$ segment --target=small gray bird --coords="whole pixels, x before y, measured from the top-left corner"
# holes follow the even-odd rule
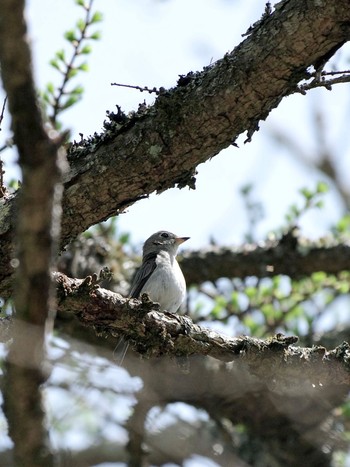
[[[143,257],[141,266],[137,272],[132,283],[129,295],[130,298],[139,298],[143,293],[147,293],[152,301],[160,304],[161,310],[165,310],[171,312],[176,312],[184,300],[186,293],[186,284],[185,279],[177,261],[176,256],[179,245],[188,240],[191,237],[179,237],[172,233],[167,231],[159,231],[150,236],[143,245]],[[128,348],[128,344],[122,338],[116,346],[115,353],[121,357],[117,358],[121,366]],[[119,351],[121,343],[123,348]]]
[[[166,310],[170,312],[176,312],[179,308],[185,297],[186,293],[186,283],[182,272],[176,259],[176,256],[179,245],[188,240],[190,237],[179,237],[172,233],[165,231],[159,231],[150,236],[144,244],[142,265],[136,274],[130,290],[129,296],[133,298],[139,298],[143,293],[147,293],[152,301],[159,303],[162,310]]]

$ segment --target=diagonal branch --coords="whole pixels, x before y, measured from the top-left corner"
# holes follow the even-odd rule
[[[194,186],[196,166],[208,160],[233,143],[246,130],[248,142],[258,127],[259,121],[265,119],[273,108],[277,107],[284,96],[298,92],[298,83],[309,76],[307,69],[312,65],[316,66],[332,56],[350,37],[350,12],[347,0],[339,0],[336,5],[330,0],[319,2],[290,1],[284,0],[276,6],[275,11],[253,28],[247,38],[230,53],[199,73],[191,73],[180,79],[176,88],[160,93],[154,105],[129,117],[121,113],[111,115],[103,133],[74,145],[70,149],[71,170],[66,177],[63,205],[62,246],[90,226],[121,212],[138,200],[155,191],[161,192],[176,185],[180,187]],[[0,267],[0,294],[4,295],[12,280],[10,260],[13,251],[11,218],[16,200],[8,200],[0,213],[1,262]]]
[[[193,324],[190,318],[158,311],[145,295],[141,301],[123,298],[119,295],[99,288],[90,277],[80,281],[57,274],[59,302],[59,311],[68,314],[75,314],[84,325],[94,328],[102,336],[122,334],[134,342],[134,347],[139,353],[153,356],[150,360],[143,360],[137,363],[131,358],[128,367],[135,374],[142,375],[145,392],[158,396],[160,402],[183,401],[205,409],[209,414],[213,412],[226,420],[247,425],[250,433],[262,442],[269,453],[279,458],[285,458],[276,448],[284,443],[286,436],[293,440],[287,455],[295,460],[290,465],[300,465],[300,460],[308,456],[310,466],[329,465],[329,457],[322,452],[323,439],[321,425],[332,414],[332,409],[343,403],[349,391],[350,379],[350,345],[346,342],[329,351],[319,345],[308,348],[294,347],[298,338],[278,335],[265,340],[244,336],[230,338]],[[188,359],[185,374],[180,364]],[[207,360],[206,356],[214,357],[217,361]]]
[[[345,342],[329,352],[323,347],[302,348],[295,346],[297,338],[278,335],[265,340],[243,336],[231,338],[193,324],[189,318],[167,313],[160,313],[157,307],[144,296],[142,301],[126,299],[115,293],[99,288],[92,276],[83,280],[71,279],[61,274],[55,274],[59,300],[58,311],[65,316],[75,316],[84,326],[95,330],[104,344],[106,336],[116,337],[122,334],[133,342],[133,346],[140,353],[154,358],[137,360],[131,354],[127,368],[142,377],[147,394],[157,396],[160,402],[168,403],[179,400],[192,404],[235,424],[241,423],[247,426],[251,435],[264,444],[270,456],[287,437],[292,443],[287,455],[295,452],[296,460],[290,465],[300,465],[300,460],[307,456],[312,466],[329,465],[321,448],[326,441],[322,435],[322,423],[330,418],[333,409],[341,404],[348,393],[350,381],[350,346]],[[185,374],[176,362],[189,358],[189,372]],[[204,358],[211,355],[214,359]]]
[[[308,380],[317,382],[321,381],[324,386],[337,384],[350,385],[350,345],[346,343],[329,352],[323,347],[302,348],[293,346],[297,341],[297,336],[286,337],[281,335],[265,340],[244,336],[232,338],[194,324],[189,317],[160,311],[158,306],[149,300],[147,295],[143,294],[142,301],[124,298],[120,295],[99,287],[90,276],[83,280],[69,278],[61,273],[56,273],[55,278],[58,288],[58,311],[75,316],[86,326],[92,327],[101,335],[123,336],[131,341],[138,352],[152,357],[209,356],[224,362],[238,361],[246,365],[263,379],[268,378],[273,374],[276,384],[282,385],[287,392],[290,379],[302,378],[306,380],[306,371]],[[300,376],[300,364],[306,369]]]

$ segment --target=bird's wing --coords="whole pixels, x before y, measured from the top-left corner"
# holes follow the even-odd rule
[[[137,272],[132,283],[131,288],[129,293],[129,297],[134,298],[138,298],[143,287],[157,266],[156,261],[157,253],[150,253],[143,258],[143,261],[141,266]]]

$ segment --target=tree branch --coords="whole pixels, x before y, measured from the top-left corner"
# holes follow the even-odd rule
[[[66,176],[63,208],[65,213],[62,229],[62,246],[90,226],[121,212],[138,200],[155,191],[161,192],[176,185],[180,187],[193,186],[196,166],[214,156],[234,142],[241,133],[247,130],[247,142],[258,128],[259,121],[266,119],[270,111],[278,105],[283,97],[298,92],[298,83],[308,76],[307,68],[328,59],[349,37],[350,13],[347,0],[339,0],[336,5],[330,0],[306,3],[302,0],[288,1],[284,0],[277,5],[275,11],[250,31],[250,35],[231,53],[199,73],[192,73],[180,79],[177,87],[161,93],[152,107],[141,110],[130,118],[122,114],[110,114],[110,122],[106,122],[104,133],[73,145],[70,150],[71,172]],[[0,295],[6,296],[12,279],[11,257],[13,253],[12,215],[16,199],[6,201],[0,214],[1,263],[0,268]],[[296,30],[300,39],[296,41]]]
[[[297,338],[278,335],[265,340],[243,336],[231,338],[193,324],[189,318],[165,312],[161,313],[144,295],[141,301],[125,298],[97,286],[91,277],[82,280],[70,279],[61,274],[56,274],[60,312],[74,314],[84,326],[93,327],[102,337],[123,335],[132,342],[133,348],[143,355],[153,356],[150,360],[143,360],[137,364],[132,358],[128,369],[142,377],[145,391],[161,404],[176,401],[187,402],[229,420],[234,424],[243,423],[260,444],[267,457],[283,458],[283,454],[277,450],[287,435],[293,448],[287,450],[291,465],[300,465],[300,461],[307,456],[311,466],[329,466],[329,455],[321,451],[324,440],[321,423],[330,416],[333,408],[338,406],[347,398],[350,382],[350,345],[346,342],[329,351],[320,345],[309,348],[295,347]],[[190,372],[183,373],[183,367],[176,364],[179,359],[188,358]],[[217,362],[208,361],[207,356],[213,357]]]
[[[330,91],[332,90],[332,86],[336,84],[346,83],[350,82],[350,78],[349,71],[337,72],[325,72],[320,73],[320,76],[315,76],[317,74],[315,73],[311,75],[315,78],[308,83],[301,84],[299,88],[301,93],[304,94],[309,90],[321,87],[323,87]],[[334,78],[326,79],[325,76],[336,74],[340,73],[341,75]]]
[[[306,455],[310,466],[329,466],[329,454],[323,453],[324,435],[329,439],[329,432],[323,433],[322,424],[326,418],[330,424],[332,409],[340,405],[348,393],[350,381],[349,344],[343,343],[333,350],[326,350],[322,345],[309,348],[295,347],[296,338],[278,335],[265,340],[247,337],[230,338],[193,324],[189,318],[167,313],[160,313],[155,305],[144,296],[142,301],[124,298],[112,292],[99,288],[92,276],[83,280],[71,279],[59,273],[54,275],[58,289],[59,313],[76,317],[85,326],[96,331],[104,344],[106,336],[118,338],[122,334],[132,341],[133,346],[138,352],[155,358],[137,360],[129,356],[128,369],[143,378],[145,396],[159,401],[160,405],[179,400],[204,409],[235,424],[244,423],[268,460],[272,455],[279,459],[287,455],[291,465],[299,465]],[[188,358],[190,371],[185,374],[177,362],[179,358]],[[277,451],[287,436],[291,447],[285,454]],[[204,358],[211,355],[214,359]]]
[[[240,248],[213,247],[198,251],[186,252],[181,259],[181,266],[188,284],[200,284],[206,281],[214,281],[222,277],[235,278],[244,278],[249,276],[264,277],[270,277],[282,274],[298,280],[315,272],[323,271],[329,274],[335,274],[349,269],[350,255],[350,245],[346,243],[336,243],[322,239],[312,242],[296,237],[292,233],[288,233],[279,240],[270,241],[263,244],[247,244]]]
[[[273,338],[265,340],[248,337],[231,338],[194,324],[189,317],[166,312],[160,312],[158,306],[149,300],[145,293],[141,300],[124,298],[120,295],[99,287],[90,276],[83,280],[69,278],[61,273],[55,273],[55,278],[58,288],[58,311],[70,314],[74,314],[84,325],[95,328],[96,332],[102,335],[123,336],[132,342],[139,353],[154,357],[165,356],[209,356],[225,362],[242,361],[259,373],[263,371],[267,373],[278,370],[275,378],[279,385],[283,384],[287,392],[290,378],[296,378],[300,372],[300,365],[306,364],[309,380],[322,381],[323,385],[350,384],[349,344],[344,344],[329,352],[323,347],[306,348],[290,347],[297,342],[298,338],[293,336],[289,337],[278,335]],[[264,360],[269,357],[270,364]],[[305,373],[301,376],[305,379]]]

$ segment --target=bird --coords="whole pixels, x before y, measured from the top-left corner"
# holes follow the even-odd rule
[[[184,276],[178,263],[176,257],[179,246],[191,237],[180,237],[168,231],[162,230],[151,235],[145,242],[143,246],[143,251],[142,264],[136,273],[132,282],[129,294],[129,298],[139,298],[146,292],[152,301],[160,304],[160,309],[173,313],[177,312],[185,298],[186,294],[186,284]],[[124,342],[124,346],[121,358],[121,364],[124,359],[129,344]]]
[[[158,231],[149,237],[144,243],[142,264],[135,276],[130,289],[129,298],[139,298],[143,293],[147,293],[152,301],[160,303],[160,309],[175,313],[178,310],[184,299],[186,294],[186,284],[185,279],[176,258],[178,248],[181,244],[189,239],[189,237],[180,237],[168,231]]]

